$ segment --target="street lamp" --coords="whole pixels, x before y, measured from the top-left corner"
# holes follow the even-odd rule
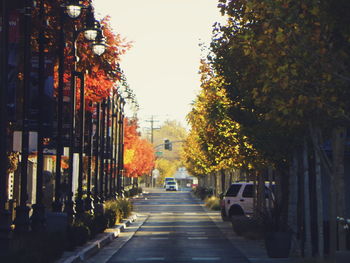
[[[91,5],[87,9],[85,25],[87,27],[82,30],[79,30],[75,27],[73,34],[73,39],[72,52],[74,57],[71,72],[70,109],[70,139],[69,162],[69,185],[68,187],[69,191],[66,211],[69,215],[69,218],[72,222],[75,211],[74,212],[74,207],[72,187],[73,179],[73,159],[76,139],[75,122],[76,122],[75,115],[76,97],[75,99],[76,85],[76,77],[80,78],[80,112],[79,143],[78,148],[79,160],[78,189],[76,202],[77,212],[80,214],[84,212],[84,204],[82,200],[82,191],[83,169],[84,136],[85,107],[84,86],[84,74],[81,72],[77,72],[77,63],[78,59],[77,52],[77,40],[80,33],[84,33],[84,37],[89,41],[94,41],[100,31],[99,24],[94,18]],[[68,15],[72,18],[77,18],[80,14],[79,7],[82,7],[79,1],[72,0],[65,6]]]
[[[99,56],[103,54],[105,51],[107,44],[106,46],[106,41],[104,36],[103,35],[102,31],[100,31],[97,36],[96,39],[92,44],[92,49],[94,53],[95,54]]]
[[[15,227],[15,232],[29,232],[30,228],[30,222],[29,215],[30,209],[27,205],[28,196],[27,187],[27,182],[28,180],[27,175],[28,167],[29,145],[29,122],[28,117],[29,99],[30,78],[31,62],[31,48],[30,44],[31,38],[31,31],[32,18],[31,20],[33,2],[29,0],[25,0],[24,27],[24,47],[23,58],[24,68],[23,72],[24,78],[24,93],[22,101],[23,108],[22,109],[22,138],[21,161],[20,193],[20,199],[19,206],[16,207],[16,217],[14,221]]]
[[[0,89],[0,219],[2,231],[2,237],[0,240],[0,254],[3,255],[9,251],[10,244],[11,228],[11,215],[6,205],[8,196],[7,193],[8,190],[7,185],[7,131],[8,124],[7,107],[8,69],[7,71],[8,64],[8,40],[9,34],[8,20],[9,16],[8,5],[7,1],[2,1],[2,9],[1,13],[2,19],[2,27],[0,41],[0,72],[1,76]]]
[[[82,9],[84,7],[81,3],[81,1],[77,0],[68,0],[70,1],[66,4],[64,6],[66,10],[66,12],[70,18],[75,19],[79,17],[81,13]]]
[[[99,23],[95,20],[94,15],[92,11],[92,7],[90,5],[88,8],[88,11],[86,15],[86,21],[84,31],[83,29],[85,39],[89,41],[93,41],[96,40],[97,37],[100,32],[101,32]]]

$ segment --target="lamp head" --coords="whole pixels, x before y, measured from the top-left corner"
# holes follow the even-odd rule
[[[94,53],[95,54],[99,56],[103,54],[104,53],[107,46],[105,37],[104,37],[101,29],[98,33],[96,38],[92,45],[92,49]]]
[[[86,16],[86,19],[84,33],[84,37],[89,41],[94,41],[96,38],[100,30],[101,30],[98,21],[96,21],[94,15],[91,5],[88,8]]]
[[[83,7],[84,7],[81,3],[81,1],[77,0],[69,0],[67,4],[64,5],[64,6],[69,17],[72,17],[70,18],[75,19],[79,17],[81,13]]]

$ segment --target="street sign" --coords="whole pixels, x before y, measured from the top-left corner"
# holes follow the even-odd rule
[[[155,152],[156,156],[159,157],[163,155],[163,152],[157,151],[159,152]]]

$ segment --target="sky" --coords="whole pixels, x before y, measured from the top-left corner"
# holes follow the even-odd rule
[[[122,58],[121,65],[130,86],[136,95],[140,108],[138,115],[140,126],[150,125],[148,121],[153,115],[155,120],[159,120],[158,126],[165,120],[176,120],[188,128],[186,121],[186,115],[191,109],[191,104],[198,93],[200,84],[198,71],[200,58],[204,56],[198,43],[210,44],[212,25],[217,21],[222,20],[217,4],[218,0],[94,0],[95,11],[98,18],[109,15],[114,32],[133,42],[133,46]]]

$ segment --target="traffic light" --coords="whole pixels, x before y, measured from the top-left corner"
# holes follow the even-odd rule
[[[170,140],[166,139],[164,141],[164,148],[165,150],[169,150],[170,146]]]

